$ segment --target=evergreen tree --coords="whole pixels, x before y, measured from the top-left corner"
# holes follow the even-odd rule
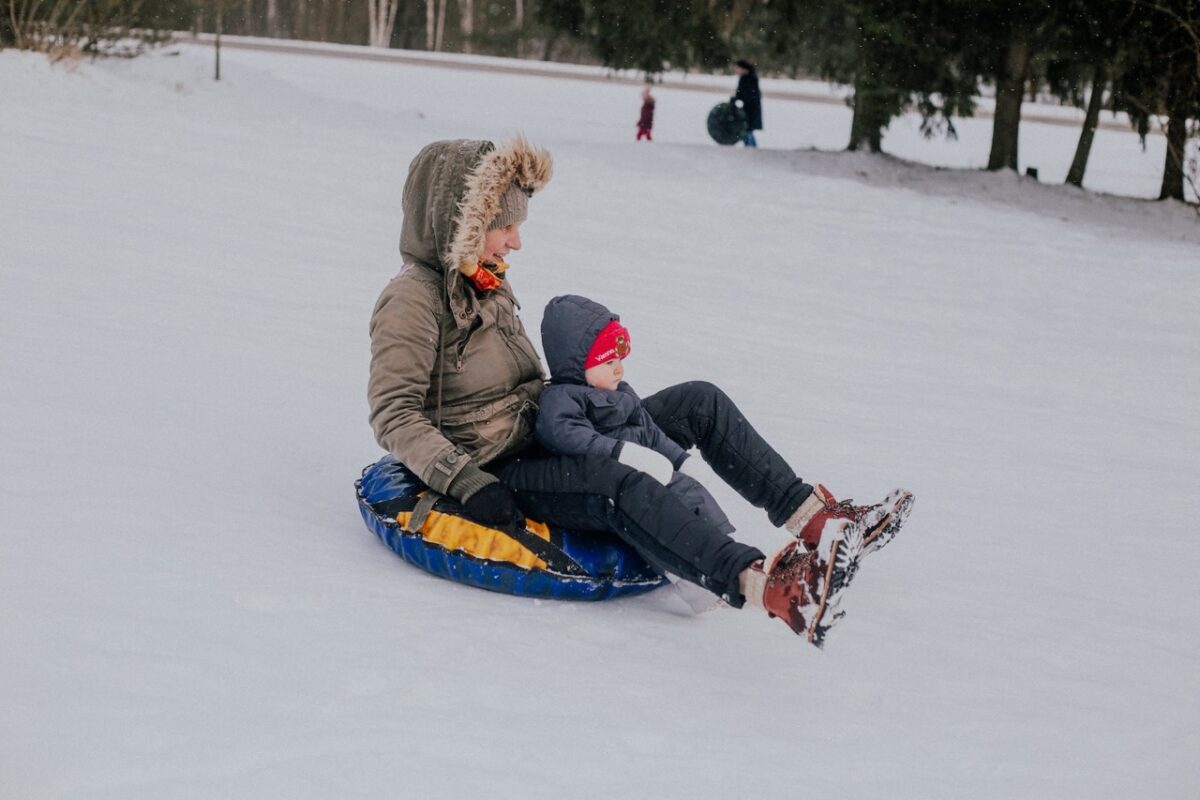
[[[1057,7],[1049,0],[1009,0],[1003,3],[994,1],[965,5],[961,22],[963,29],[959,54],[964,69],[983,81],[992,83],[995,87],[995,107],[992,139],[987,170],[1018,169],[1018,141],[1021,107],[1026,84],[1033,75],[1034,58],[1048,51],[1057,20],[1053,12]]]
[[[746,43],[758,52],[761,65],[794,73],[801,71],[853,86],[850,150],[881,151],[883,132],[893,118],[911,106],[922,112],[927,134],[943,128],[953,135],[951,115],[972,113],[975,86],[973,75],[963,71],[957,57],[960,36],[958,20],[964,0],[864,0],[848,3],[837,0],[773,0],[756,5],[747,23]]]
[[[1165,114],[1167,144],[1160,198],[1185,199],[1184,183],[1187,176],[1184,159],[1189,132],[1188,120],[1200,115],[1200,11],[1195,0],[1134,0],[1134,14],[1122,37],[1122,59],[1124,68],[1114,86],[1113,107],[1125,111],[1144,142],[1156,117]]]
[[[1100,115],[1111,82],[1118,74],[1121,33],[1130,20],[1134,8],[1131,0],[1115,2],[1095,3],[1088,0],[1070,0],[1061,5],[1054,37],[1055,50],[1047,55],[1044,70],[1045,81],[1051,91],[1060,99],[1086,109],[1074,157],[1066,178],[1066,183],[1081,187]],[[1085,106],[1083,89],[1089,87]]]
[[[712,67],[729,63],[731,56],[723,23],[732,11],[735,0],[550,0],[542,3],[537,12],[540,21],[586,45],[592,54],[605,66],[624,69],[637,69],[649,74],[657,74],[669,68]]]

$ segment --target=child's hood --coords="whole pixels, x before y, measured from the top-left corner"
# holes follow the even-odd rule
[[[597,336],[611,321],[619,320],[619,316],[598,303],[581,296],[565,295],[553,298],[546,306],[541,325],[541,333],[543,349],[550,372],[552,383],[585,384],[584,366],[590,349]]]

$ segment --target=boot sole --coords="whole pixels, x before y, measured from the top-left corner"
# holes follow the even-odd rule
[[[858,561],[863,549],[863,536],[861,528],[853,524],[849,524],[844,528],[841,540],[833,543],[827,565],[824,584],[825,590],[807,631],[807,641],[820,649],[823,648],[826,634],[845,614],[840,608],[841,594],[848,586],[857,568]]]
[[[907,491],[902,491],[900,498],[895,502],[893,509],[870,531],[864,539],[863,556],[867,555],[875,552],[888,544],[897,534],[907,519],[915,499],[914,495]]]

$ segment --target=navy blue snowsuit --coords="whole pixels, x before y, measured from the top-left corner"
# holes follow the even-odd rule
[[[556,455],[538,443],[514,455],[490,463],[484,468],[512,490],[523,514],[553,525],[581,530],[608,530],[620,536],[660,572],[674,574],[706,588],[736,607],[744,605],[737,579],[740,572],[765,555],[757,548],[734,540],[688,506],[681,497],[645,473],[600,454]],[[772,524],[780,527],[813,491],[767,443],[720,388],[708,382],[692,381],[669,387],[641,400],[641,407],[666,437],[683,451],[696,446],[715,473],[750,504],[765,510]],[[546,357],[554,364],[562,348],[569,348],[571,339],[545,341]],[[586,337],[586,332],[573,331],[571,336]]]
[[[624,443],[630,442],[650,448],[666,457],[677,471],[690,455],[667,436],[643,407],[640,399],[628,383],[621,382],[616,392],[592,387],[585,381],[585,363],[591,344],[604,327],[619,317],[600,304],[579,296],[566,295],[554,298],[546,307],[541,328],[543,347],[551,374],[551,385],[540,395],[536,431],[537,440],[548,450],[559,455],[593,454],[618,459]],[[711,494],[693,478],[676,471],[667,485],[688,507],[726,534],[734,532],[734,528]]]

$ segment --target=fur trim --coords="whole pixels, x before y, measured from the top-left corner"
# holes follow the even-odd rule
[[[500,200],[513,182],[531,196],[545,186],[552,176],[552,160],[548,151],[531,145],[520,135],[499,147],[485,154],[467,178],[463,200],[459,203],[454,238],[449,251],[450,260],[464,275],[469,276],[477,270],[488,226],[500,210]]]

